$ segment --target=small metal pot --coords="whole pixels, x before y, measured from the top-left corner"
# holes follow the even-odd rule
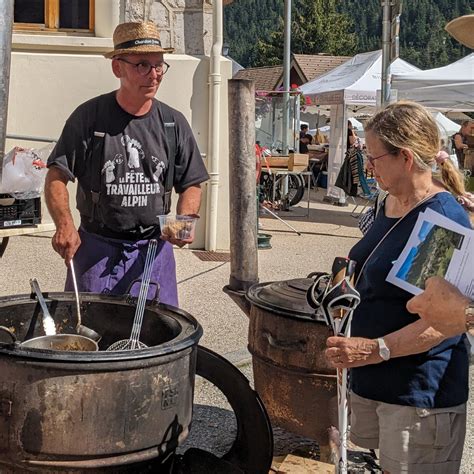
[[[98,344],[93,340],[81,335],[61,334],[36,337],[23,342],[19,343],[14,333],[9,329],[4,326],[0,326],[0,331],[7,333],[11,338],[13,343],[21,345],[20,347],[37,349],[61,351],[98,351]]]

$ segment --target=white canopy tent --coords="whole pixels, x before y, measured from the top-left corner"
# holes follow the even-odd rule
[[[443,139],[443,137],[450,137],[460,130],[460,125],[450,119],[440,112],[434,112],[433,115],[437,123],[438,127]]]
[[[348,107],[354,111],[369,106],[372,110],[377,104],[377,90],[381,90],[382,60],[382,51],[377,51],[359,54],[327,73],[301,86],[300,89],[305,96],[310,98],[314,106],[331,105],[331,130],[328,167],[328,196],[342,204],[345,202],[345,195],[342,190],[334,186],[339,170],[343,162],[346,150]],[[391,73],[405,73],[419,71],[416,67],[399,58],[391,64]]]
[[[459,131],[461,125],[451,120],[442,113],[438,111],[434,111],[432,114],[434,119],[435,119],[442,138],[447,139]],[[349,117],[349,119],[353,126],[353,128],[359,136],[364,129],[363,124],[354,117]],[[330,126],[319,127],[319,131],[324,133],[328,135],[330,134]],[[308,131],[311,135],[315,135],[318,129],[309,129]]]
[[[474,111],[474,53],[471,54],[447,66],[428,70],[406,71],[392,71],[392,89],[398,90],[398,98],[411,99],[425,106],[446,111]]]
[[[381,87],[382,61],[382,52],[380,50],[371,52],[359,54],[327,73],[301,86],[300,89],[305,96],[309,96],[313,105],[334,105],[338,104],[353,105],[365,105],[376,106],[376,100],[377,92]],[[391,74],[406,73],[420,70],[399,58],[392,63]]]
[[[359,132],[363,130],[363,124],[355,118],[351,117],[347,120],[350,120],[355,131]],[[325,125],[325,126],[313,129],[309,129],[308,131],[311,135],[315,135],[319,129],[320,132],[326,133],[330,133],[330,125]],[[300,122],[303,123],[307,123],[305,122]]]

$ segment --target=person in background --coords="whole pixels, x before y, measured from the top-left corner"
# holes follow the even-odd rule
[[[467,331],[474,332],[474,301],[465,296],[455,287],[443,278],[437,276],[426,279],[424,292],[410,299],[407,303],[406,307],[410,313],[417,314],[425,321],[435,329],[443,334],[447,338],[459,335]]]
[[[308,133],[308,127],[306,124],[302,124],[300,127],[299,151],[301,153],[308,153],[308,146],[306,145],[312,144],[313,137]]]
[[[419,104],[403,101],[390,105],[373,116],[365,126],[368,163],[381,189],[388,192],[389,197],[383,203],[372,225],[364,236],[350,251],[349,258],[356,261],[356,287],[362,299],[354,312],[351,327],[351,337],[330,337],[327,341],[326,357],[334,367],[351,369],[351,440],[358,446],[380,450],[380,466],[387,473],[420,472],[458,473],[461,461],[466,427],[466,402],[468,398],[468,376],[469,356],[465,335],[447,338],[407,310],[408,293],[386,281],[386,277],[405,246],[420,213],[429,208],[470,229],[468,214],[440,181],[433,176],[432,171],[439,148],[439,133],[437,125],[430,113]],[[445,172],[449,174],[452,170],[446,167]]]
[[[348,150],[351,146],[355,146],[357,143],[357,136],[355,131],[353,128],[352,122],[349,119],[348,122],[347,141],[347,148]]]
[[[190,242],[172,238],[168,241],[160,240],[159,215],[169,212],[168,194],[165,187],[168,176],[178,195],[177,214],[195,216],[199,211],[201,199],[201,183],[209,178],[189,124],[181,113],[156,100],[155,96],[169,66],[164,60],[164,54],[172,51],[161,46],[159,30],[152,22],[124,23],[117,26],[113,34],[114,50],[104,55],[111,60],[112,72],[120,82],[120,89],[87,101],[79,106],[68,119],[57,143],[48,160],[48,171],[45,188],[46,203],[56,226],[56,231],[52,239],[53,248],[65,261],[68,266],[66,292],[73,289],[70,267],[73,258],[80,291],[121,295],[129,292],[135,297],[140,286],[131,284],[142,277],[149,239],[157,239],[159,243],[151,274],[151,282],[158,288],[160,302],[178,306],[175,262],[172,244],[180,246]],[[76,229],[69,206],[68,182],[78,180],[76,201],[81,218],[80,228]],[[173,131],[173,139],[169,137],[168,129]]]
[[[458,160],[459,168],[464,169],[465,150],[468,148],[467,141],[467,137],[471,127],[471,120],[467,120],[462,123],[459,131],[452,136],[452,144]]]

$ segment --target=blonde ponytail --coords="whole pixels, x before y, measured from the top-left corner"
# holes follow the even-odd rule
[[[452,161],[448,158],[438,163],[439,173],[435,173],[435,177],[440,178],[443,184],[449,192],[450,192],[456,197],[463,196],[466,192],[464,180],[464,176],[454,165]]]

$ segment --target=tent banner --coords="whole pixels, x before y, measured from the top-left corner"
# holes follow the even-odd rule
[[[340,90],[341,91],[334,91],[317,94],[313,95],[309,94],[308,96],[311,101],[311,105],[335,105],[344,103],[344,91]]]
[[[370,91],[359,91],[348,89],[344,90],[344,102],[347,104],[359,104],[372,105],[376,105],[376,90]]]

